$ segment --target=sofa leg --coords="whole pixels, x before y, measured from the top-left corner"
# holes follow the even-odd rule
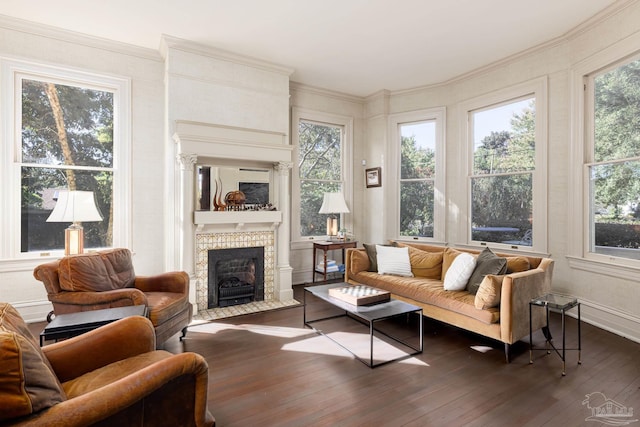
[[[186,335],[187,331],[187,329],[188,327],[184,327],[181,332],[183,333],[181,335],[179,339],[181,342]]]
[[[511,361],[511,345],[507,343],[504,344],[505,352],[506,362],[508,365]]]

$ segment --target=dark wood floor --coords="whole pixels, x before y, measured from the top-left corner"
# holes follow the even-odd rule
[[[640,344],[582,323],[582,365],[577,364],[577,351],[568,352],[567,376],[561,377],[561,359],[555,355],[540,351],[534,353],[534,364],[529,364],[528,341],[515,344],[512,364],[505,364],[502,345],[428,319],[424,321],[424,353],[412,358],[371,369],[353,358],[330,340],[303,327],[303,310],[302,306],[293,308],[227,319],[191,327],[184,341],[175,336],[166,343],[165,349],[175,353],[190,351],[202,354],[209,363],[209,407],[219,427],[248,426],[561,426],[605,425],[586,420],[592,413],[582,402],[589,393],[600,392],[621,405],[640,411]],[[322,325],[326,332],[335,331],[354,334],[346,337],[347,341],[367,335],[369,329],[350,319],[337,319]],[[418,323],[404,319],[399,322],[390,322],[385,327],[409,337]],[[570,318],[567,327],[567,347],[577,347],[577,321]],[[314,316],[326,313],[323,303],[309,300],[308,312]],[[556,342],[560,339],[558,316],[552,315],[551,329]],[[534,337],[534,343],[542,346],[545,340],[539,331]],[[302,300],[302,286],[294,286],[295,299]]]

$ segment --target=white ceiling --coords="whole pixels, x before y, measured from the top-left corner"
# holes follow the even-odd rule
[[[366,96],[383,89],[398,90],[443,82],[527,49],[560,37],[615,3],[620,4],[627,0],[468,0],[108,0],[99,2],[84,0],[0,0],[0,14],[158,50],[162,33],[293,68],[292,81],[355,95]]]

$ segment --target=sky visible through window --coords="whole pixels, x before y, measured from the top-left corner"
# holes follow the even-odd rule
[[[521,114],[523,110],[527,109],[532,98],[527,99],[492,108],[482,111],[475,112],[473,116],[474,118],[474,150],[480,146],[482,140],[492,132],[511,131],[511,120],[515,114]]]

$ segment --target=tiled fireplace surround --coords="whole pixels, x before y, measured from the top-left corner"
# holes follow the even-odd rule
[[[181,268],[188,272],[191,278],[190,300],[196,311],[208,318],[208,266],[208,250],[264,246],[264,301],[250,303],[251,307],[236,306],[214,309],[223,313],[215,313],[214,318],[243,313],[265,310],[293,303],[292,278],[292,269],[289,264],[290,221],[289,202],[289,172],[291,168],[291,148],[284,134],[190,122],[177,122],[174,137],[177,147],[180,182],[177,198],[183,223],[179,233]],[[273,193],[271,199],[278,211],[249,211],[229,212],[197,211],[195,201],[195,164],[215,164],[223,166],[239,166],[243,162],[273,169]]]

